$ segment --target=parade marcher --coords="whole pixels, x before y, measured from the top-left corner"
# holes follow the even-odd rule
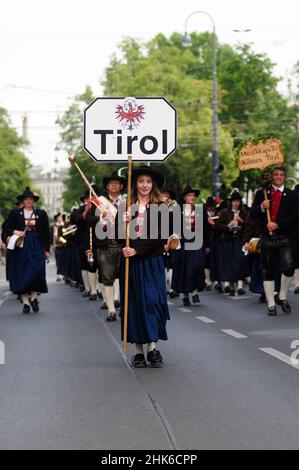
[[[96,253],[95,234],[94,227],[90,226],[86,219],[91,206],[90,190],[86,190],[84,194],[81,198],[82,205],[77,212],[74,220],[78,230],[77,231],[81,269],[81,273],[84,286],[83,297],[88,297],[92,301],[97,301],[97,272],[98,268],[96,258]],[[93,189],[97,195],[100,195],[100,188],[95,185],[92,185]]]
[[[101,307],[103,309],[107,308],[108,312],[106,321],[111,322],[116,321],[116,309],[119,305],[119,275],[120,267],[121,247],[116,241],[108,237],[104,239],[96,238],[98,271],[101,290],[105,304]],[[119,177],[115,171],[112,175],[103,179],[103,185],[106,191],[105,196],[112,205],[117,209],[122,200],[121,195],[125,185],[125,178]],[[90,226],[94,227],[99,223],[105,231],[107,223],[104,217],[96,215],[96,206],[92,206],[87,215],[87,220]]]
[[[163,184],[163,176],[158,172],[150,167],[142,167],[132,172],[132,204],[138,205],[138,223],[136,227],[137,235],[137,240],[130,240],[130,247],[123,248],[123,255],[130,258],[129,271],[128,336],[128,342],[136,344],[136,353],[132,359],[132,366],[138,368],[147,367],[143,347],[147,343],[147,360],[152,367],[160,367],[164,364],[162,357],[155,344],[160,340],[167,340],[166,323],[169,318],[166,289],[163,255],[165,248],[166,241],[161,239],[161,233],[160,220],[157,221],[158,229],[158,239],[150,239],[150,206],[154,204],[163,205],[163,198],[159,190]],[[122,336],[123,336],[124,301],[124,267],[125,263],[122,257],[121,282],[121,302]],[[128,211],[125,215],[125,221],[130,222],[133,217]],[[143,232],[147,226],[147,234]],[[144,224],[145,216],[148,223]]]
[[[276,166],[272,172],[272,184],[268,189],[257,191],[253,206],[251,210],[251,216],[259,221],[262,236],[261,243],[261,257],[262,263],[264,284],[268,305],[268,313],[271,317],[277,315],[276,303],[281,306],[282,310],[286,313],[291,313],[291,307],[287,299],[288,292],[294,276],[293,239],[296,234],[297,222],[297,197],[295,192],[285,187],[286,171],[283,166]],[[279,266],[282,272],[280,293],[275,296],[275,289],[274,285],[275,273]],[[268,221],[267,210],[270,210],[270,222]]]
[[[295,192],[297,196],[297,230],[295,238],[293,244],[294,252],[295,272],[295,294],[299,294],[299,185],[296,185],[294,189]]]
[[[37,299],[38,293],[44,293],[48,292],[46,278],[45,261],[49,258],[50,244],[50,233],[47,213],[43,210],[36,208],[34,204],[39,198],[27,187],[21,197],[23,204],[23,208],[16,209],[10,213],[7,222],[7,233],[11,237],[7,247],[11,249],[9,265],[9,279],[11,291],[16,294],[20,294],[23,302],[23,313],[26,314],[30,313],[30,305],[35,313],[39,311],[39,304]]]
[[[169,251],[164,253],[165,268],[166,280],[167,292],[170,298],[174,298],[180,295],[171,288],[172,282],[173,271],[174,259],[174,251]],[[168,205],[169,211],[173,211],[173,209],[177,206],[176,197],[176,193],[168,187],[163,187],[161,193],[164,199],[166,204]],[[172,233],[172,228],[170,228],[170,233]]]
[[[205,277],[206,289],[207,291],[211,290],[212,286],[212,281],[217,280],[218,282],[218,277],[216,273],[216,269],[218,254],[217,246],[214,242],[215,238],[215,233],[217,233],[214,229],[216,223],[217,217],[216,202],[213,196],[207,198],[205,205],[206,209],[207,225],[207,230],[209,242],[209,251],[205,255]]]
[[[186,250],[185,245],[186,241],[182,233],[181,248],[174,252],[174,266],[172,284],[172,289],[179,293],[184,293],[183,302],[184,306],[191,306],[189,295],[191,292],[193,304],[197,304],[200,303],[199,292],[203,291],[205,286],[205,282],[204,267],[205,263],[204,256],[204,247],[196,250]],[[196,199],[200,193],[199,189],[195,189],[188,185],[185,188],[181,196],[181,203],[182,219],[186,227],[193,232],[195,231],[195,207]],[[207,240],[206,223],[206,218],[204,215],[203,220],[204,245]]]
[[[219,265],[221,282],[229,282],[229,292],[230,296],[235,296],[235,284],[237,284],[238,295],[244,295],[245,291],[243,287],[243,281],[248,273],[247,259],[242,250],[243,244],[243,231],[245,222],[249,213],[242,208],[242,197],[238,191],[233,191],[230,200],[229,208],[221,210],[215,227],[220,234]]]
[[[54,252],[55,260],[56,264],[57,276],[56,281],[60,283],[63,279],[62,263],[61,256],[62,244],[60,240],[59,239],[59,228],[64,226],[63,218],[60,212],[53,216],[55,222],[50,231],[51,237],[51,244],[53,248]]]

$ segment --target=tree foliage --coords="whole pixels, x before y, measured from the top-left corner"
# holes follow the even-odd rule
[[[105,96],[164,96],[177,108],[179,119],[179,150],[165,164],[155,165],[164,175],[168,184],[178,191],[188,182],[202,189],[202,196],[206,197],[211,191],[212,141],[212,34],[191,34],[192,46],[186,49],[181,44],[182,34],[174,33],[168,38],[161,33],[145,44],[131,38],[125,39],[111,58],[103,85]],[[292,172],[298,159],[298,140],[297,107],[281,95],[277,88],[279,81],[273,74],[274,65],[266,55],[255,53],[249,45],[234,47],[224,44],[218,44],[217,48],[219,115],[219,156],[223,171],[220,178],[227,187],[238,185],[242,191],[245,183],[243,175],[239,175],[233,157],[233,149],[242,141],[263,134],[276,136],[282,140],[286,149],[288,166]],[[99,183],[104,175],[109,173],[119,166],[101,164],[97,165],[81,150],[82,110],[93,98],[91,89],[87,88],[83,95],[76,97],[73,103],[59,122],[62,128],[61,138],[63,147],[69,151],[76,151],[80,164],[89,177],[94,175]],[[84,183],[72,167],[65,195],[65,199],[69,207],[84,189]],[[249,185],[258,184],[248,173]]]
[[[6,109],[0,108],[0,182],[1,187],[0,192],[0,217],[1,221],[5,218],[14,205],[16,197],[31,183],[29,175],[28,176],[29,162],[21,150],[23,143],[15,130],[11,125]]]

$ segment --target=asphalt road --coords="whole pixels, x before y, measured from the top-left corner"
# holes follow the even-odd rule
[[[127,363],[134,351],[130,345],[127,357],[123,354],[120,339],[120,322],[106,325],[99,301],[95,303],[82,298],[79,291],[63,284],[55,284],[54,267],[48,269],[49,293],[41,297],[41,313],[26,316],[21,314],[21,307],[13,295],[9,294],[1,269],[0,290],[0,344],[5,345],[5,365],[0,365],[0,449],[181,449],[298,449],[299,395],[299,367],[291,363],[291,343],[299,338],[299,295],[290,294],[294,312],[291,316],[267,317],[264,305],[260,305],[256,296],[230,298],[213,292],[201,294],[201,305],[183,309],[180,298],[170,302],[171,320],[168,324],[169,341],[158,345],[166,363],[164,369],[131,370]]]

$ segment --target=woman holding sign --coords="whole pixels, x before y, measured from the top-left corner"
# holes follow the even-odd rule
[[[136,352],[132,359],[132,367],[139,368],[147,367],[147,360],[151,367],[160,367],[164,364],[162,357],[155,344],[160,340],[167,340],[166,323],[169,318],[165,280],[163,253],[166,247],[166,241],[161,238],[161,227],[158,227],[158,239],[151,239],[149,234],[150,224],[150,206],[154,204],[161,205],[163,200],[160,190],[163,184],[163,175],[149,167],[142,167],[132,172],[133,181],[132,188],[132,204],[137,205],[137,214],[131,215],[129,211],[125,213],[123,222],[135,222],[136,239],[130,241],[130,247],[123,247],[123,258],[130,258],[128,309],[128,323],[127,338],[129,343],[135,343]],[[121,295],[122,338],[124,326],[124,259],[122,259],[122,265],[120,283]],[[143,346],[148,345],[146,362]]]

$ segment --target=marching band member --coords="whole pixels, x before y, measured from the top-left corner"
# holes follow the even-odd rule
[[[259,221],[262,236],[261,249],[261,257],[262,263],[264,284],[268,305],[268,313],[271,317],[277,315],[276,303],[281,306],[282,310],[287,314],[291,313],[291,307],[287,299],[288,291],[294,277],[293,238],[296,234],[297,220],[297,198],[295,192],[285,187],[286,171],[283,166],[276,166],[272,172],[272,182],[271,187],[267,190],[260,190],[256,194],[253,206],[251,210],[251,216]],[[279,266],[282,272],[280,293],[275,296],[275,289],[274,284],[275,272]],[[267,210],[270,210],[270,223],[267,217]]]
[[[174,253],[174,267],[172,283],[172,289],[177,292],[184,294],[183,302],[184,306],[191,306],[189,295],[192,292],[192,300],[194,304],[200,303],[199,292],[203,290],[205,286],[204,263],[204,249],[202,248],[195,250],[185,250],[185,244],[186,240],[182,236],[181,244],[181,248]],[[188,185],[184,190],[181,197],[182,217],[188,229],[194,232],[195,228],[195,207],[196,199],[200,193],[199,189],[194,189]],[[203,221],[204,225],[204,239],[206,239],[206,232],[205,228],[206,224],[206,219],[205,216]]]
[[[214,266],[216,265],[215,254],[217,257],[217,252],[215,244],[213,243],[215,232],[214,228],[216,223],[217,218],[216,203],[215,199],[212,197],[208,197],[205,204],[206,209],[207,225],[208,238],[210,246],[209,252],[205,254],[205,276],[206,290],[210,291],[212,287],[212,280],[218,280],[217,275],[215,272]]]
[[[36,208],[33,204],[40,198],[27,187],[20,198],[23,203],[23,208],[17,209],[10,213],[7,222],[7,233],[11,238],[8,244],[8,248],[11,249],[9,265],[9,275],[10,287],[13,293],[21,295],[23,306],[23,313],[26,314],[30,313],[30,305],[35,313],[39,311],[39,304],[37,298],[38,293],[46,293],[47,291],[45,260],[49,258],[50,244],[50,233],[47,213],[43,210]]]
[[[163,198],[159,190],[163,184],[163,176],[158,172],[150,167],[142,167],[132,172],[132,203],[138,206],[137,240],[130,240],[130,247],[123,248],[123,257],[130,257],[128,320],[128,342],[136,344],[136,353],[132,359],[132,367],[141,368],[147,366],[144,354],[143,345],[148,344],[147,360],[152,367],[160,367],[164,364],[162,357],[155,344],[160,340],[167,340],[166,323],[169,318],[166,289],[163,255],[166,242],[161,239],[160,226],[158,228],[158,239],[150,239],[149,232],[144,239],[144,220],[146,216],[148,232],[150,225],[150,204],[163,204]],[[124,295],[124,261],[122,258],[121,281],[121,303],[122,335],[123,337]],[[128,211],[125,215],[125,221],[130,222],[133,217]]]
[[[216,225],[216,230],[218,230],[220,234],[220,249],[219,253],[220,279],[225,282],[229,282],[230,288],[229,292],[230,296],[235,296],[235,285],[237,282],[238,291],[238,295],[244,295],[243,280],[246,277],[248,268],[247,264],[247,260],[242,250],[243,243],[243,228],[248,215],[248,212],[242,208],[242,197],[238,191],[233,191],[230,200],[230,204],[229,208],[221,210],[219,214],[219,218]]]
[[[174,251],[169,251],[164,253],[165,269],[166,280],[167,292],[170,298],[176,298],[179,294],[174,291],[171,287],[172,283],[173,270],[174,256]],[[160,191],[170,211],[177,206],[176,197],[176,193],[167,187],[165,187]],[[170,228],[170,233],[172,233],[172,228]]]
[[[87,189],[81,199],[82,205],[76,213],[75,222],[78,228],[79,253],[81,268],[81,273],[84,286],[83,297],[89,297],[89,301],[97,301],[97,272],[98,268],[96,258],[96,251],[94,227],[90,226],[87,220],[88,211],[90,210],[91,206],[89,189]],[[95,185],[92,186],[97,195],[100,195],[100,189]]]
[[[297,231],[296,236],[294,242],[294,251],[295,271],[295,294],[299,294],[299,185],[296,185],[294,189],[295,192],[297,196]]]
[[[101,290],[105,303],[102,307],[102,309],[107,308],[108,312],[106,319],[107,322],[112,322],[116,321],[116,309],[120,303],[116,299],[115,290],[118,290],[118,282],[114,282],[119,279],[121,248],[116,241],[108,237],[100,240],[97,236],[96,238],[97,254],[97,260],[99,272],[99,280],[101,284]],[[106,197],[111,204],[117,209],[122,199],[121,195],[125,185],[125,179],[118,176],[117,173],[112,173],[112,176],[103,178],[103,185],[106,191]],[[90,225],[94,227],[99,223],[103,227],[104,231],[107,223],[104,217],[96,215],[96,206],[94,205],[89,211],[87,215],[87,220]]]
[[[54,224],[51,228],[51,244],[53,247],[56,264],[57,272],[57,282],[59,282],[63,280],[63,274],[61,260],[61,241],[59,241],[59,228],[63,226],[64,225],[63,220],[61,213],[57,213],[59,214],[54,215],[54,219],[55,223]]]

